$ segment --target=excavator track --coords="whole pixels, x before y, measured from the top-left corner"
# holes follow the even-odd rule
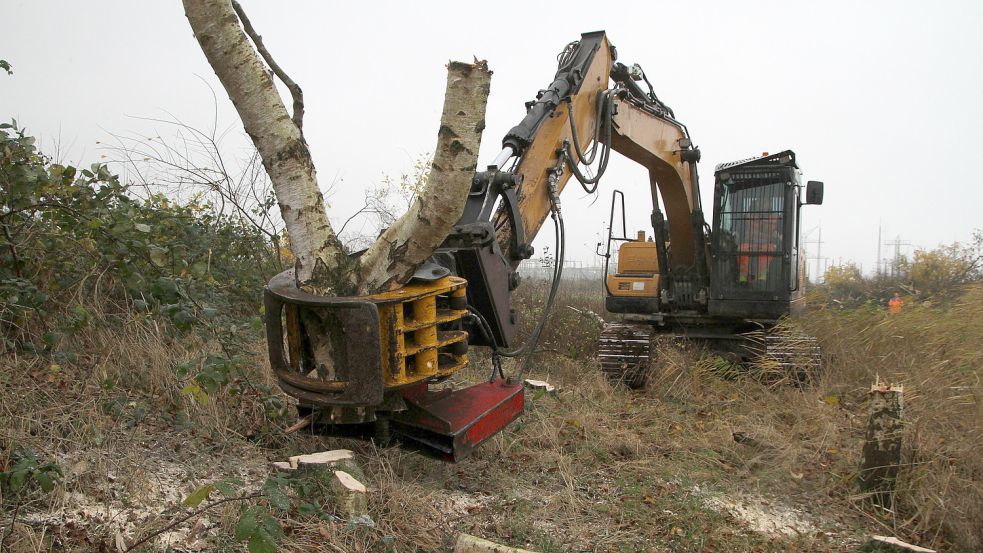
[[[822,354],[817,339],[797,329],[778,326],[758,340],[761,354],[757,363],[763,373],[764,381],[773,384],[784,382],[801,387],[813,385],[817,382],[822,365]]]
[[[652,363],[651,353],[654,330],[651,325],[635,323],[607,323],[604,327],[599,339],[599,358],[602,370],[610,381],[623,384],[632,389],[640,389],[644,387],[650,374]]]

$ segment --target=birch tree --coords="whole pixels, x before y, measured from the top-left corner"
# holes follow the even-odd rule
[[[323,295],[368,294],[392,288],[406,282],[446,236],[461,215],[475,170],[491,75],[485,62],[448,64],[447,88],[432,170],[427,183],[408,211],[382,234],[359,258],[351,257],[339,241],[328,220],[311,155],[303,133],[303,91],[273,59],[241,7],[235,0],[183,0],[186,15],[199,45],[233,103],[270,176],[295,258],[295,273],[298,286],[311,293]],[[293,113],[289,113],[274,84],[274,75],[285,84],[292,95]]]

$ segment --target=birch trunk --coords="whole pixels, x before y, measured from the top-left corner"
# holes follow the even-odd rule
[[[364,294],[386,290],[408,281],[418,266],[427,259],[446,237],[460,217],[463,211],[475,172],[481,136],[485,126],[485,112],[492,74],[485,61],[477,61],[473,64],[449,62],[444,104],[434,158],[426,186],[417,196],[408,211],[384,232],[361,257],[359,292]]]
[[[330,226],[308,147],[298,127],[288,113],[270,75],[242,28],[230,0],[184,0],[185,13],[204,54],[232,101],[270,176],[296,261],[295,268],[298,285],[310,292],[322,295],[338,295],[353,291],[356,275],[347,254]]]
[[[329,224],[308,146],[301,131],[296,95],[294,120],[289,115],[270,75],[242,27],[231,0],[183,0],[186,16],[205,55],[229,95],[270,176],[296,261],[297,285],[311,293],[329,296],[375,293],[404,284],[448,234],[461,215],[475,171],[491,75],[485,62],[470,64],[455,62],[448,64],[448,77],[444,107],[429,181],[405,215],[395,222],[357,261],[349,257]],[[259,37],[248,26],[255,43]],[[274,64],[274,68],[283,80],[282,71]],[[267,60],[273,63],[267,51],[262,51]]]

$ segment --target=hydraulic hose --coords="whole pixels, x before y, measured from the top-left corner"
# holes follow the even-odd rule
[[[597,191],[597,185],[606,170],[610,156],[612,117],[614,106],[613,98],[610,91],[603,91],[598,96],[597,105],[598,121],[596,127],[593,147],[589,159],[581,149],[571,102],[567,102],[568,118],[570,123],[574,152],[571,152],[570,142],[565,143],[562,149],[562,154],[573,175],[589,195]],[[587,177],[579,170],[578,163],[589,165],[594,161],[603,128],[604,140],[600,145],[601,149],[599,165],[597,173],[594,177]]]
[[[546,303],[536,326],[523,345],[513,350],[501,350],[496,346],[490,325],[481,313],[474,308],[469,306],[469,310],[477,320],[481,331],[492,348],[492,356],[493,366],[490,380],[494,380],[497,374],[504,378],[504,372],[501,366],[500,357],[517,357],[525,355],[518,377],[519,382],[526,372],[530,359],[535,350],[555,301],[562,275],[563,265],[565,257],[565,227],[556,188],[556,184],[562,171],[562,162],[552,171],[547,188],[550,200],[551,216],[554,222],[555,234],[555,246],[557,253],[557,259],[554,265],[553,276]]]

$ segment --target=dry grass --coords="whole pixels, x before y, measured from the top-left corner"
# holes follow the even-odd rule
[[[983,389],[979,380],[983,371],[983,285],[973,285],[949,304],[939,305],[924,304],[908,306],[897,316],[878,309],[816,312],[803,322],[805,327],[822,338],[830,369],[824,385],[831,397],[838,399],[847,412],[862,414],[861,406],[870,383],[877,379],[905,384],[905,418],[909,427],[905,437],[904,464],[899,478],[895,512],[882,513],[883,523],[900,534],[912,536],[926,543],[944,544],[949,540],[957,550],[976,551],[983,549],[983,460],[978,453],[983,450]]]
[[[281,517],[284,551],[447,551],[460,531],[540,551],[839,551],[851,549],[869,532],[894,532],[925,545],[941,545],[955,551],[976,551],[980,536],[980,448],[979,368],[983,289],[970,290],[957,305],[941,307],[917,306],[894,318],[877,311],[817,312],[798,322],[821,339],[829,363],[817,386],[803,390],[762,385],[696,344],[660,339],[655,377],[643,393],[612,387],[600,375],[592,349],[600,325],[565,305],[604,314],[599,291],[565,286],[530,373],[561,388],[557,394],[529,392],[524,417],[461,463],[452,466],[403,448],[376,449],[370,442],[306,435],[284,436],[279,429],[293,420],[269,419],[258,396],[219,393],[204,406],[181,391],[187,382],[173,372],[176,363],[219,351],[218,345],[171,333],[146,319],[94,324],[77,336],[73,349],[84,354],[53,372],[50,358],[6,356],[0,373],[0,465],[7,466],[13,447],[28,447],[61,464],[67,475],[54,495],[25,504],[9,543],[15,551],[111,549],[118,531],[131,540],[163,525],[180,512],[179,501],[200,484],[234,476],[253,489],[269,475],[268,462],[294,453],[341,447],[353,449],[369,484],[372,528],[292,513]],[[905,383],[910,433],[896,510],[890,513],[873,511],[856,493],[853,481],[865,425],[865,392],[875,375]],[[232,529],[241,505],[232,503],[187,523],[170,536],[180,550],[241,550]],[[247,353],[240,377],[257,386],[270,384],[261,339]],[[530,326],[546,291],[534,283],[519,298]],[[487,358],[478,351],[460,380],[478,380],[488,374]],[[163,550],[158,539],[148,550]]]

